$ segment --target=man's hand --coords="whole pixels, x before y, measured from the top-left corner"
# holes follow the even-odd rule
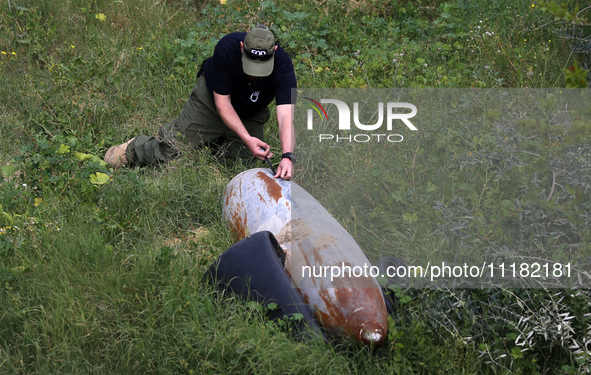
[[[270,146],[266,143],[255,137],[250,136],[245,142],[247,147],[253,156],[263,161],[264,161],[266,156],[270,158],[274,155],[270,151]]]
[[[285,180],[291,180],[293,173],[293,164],[291,160],[287,158],[283,158],[278,166],[276,175],[273,177],[277,178],[281,178]]]
[[[261,160],[265,160],[265,157],[270,157],[273,155],[270,151],[270,146],[266,143],[259,139],[250,135],[232,105],[230,95],[221,95],[215,92],[214,93],[214,99],[218,113],[227,127],[236,133],[244,143],[253,156]]]

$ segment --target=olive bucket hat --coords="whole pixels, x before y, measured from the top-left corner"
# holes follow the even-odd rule
[[[244,40],[244,51],[242,59],[243,67],[244,72],[249,75],[259,77],[263,77],[268,76],[272,73],[274,65],[275,39],[273,34],[265,24],[259,24],[254,28],[250,29],[247,33]]]

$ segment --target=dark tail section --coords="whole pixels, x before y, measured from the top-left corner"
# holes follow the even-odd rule
[[[273,302],[277,304],[277,308],[270,310],[270,319],[286,318],[293,326],[298,335],[308,339],[319,337],[326,340],[326,336],[316,320],[310,306],[304,302],[301,296],[293,286],[284,268],[285,254],[272,233],[267,231],[263,231],[254,234],[238,242],[225,251],[208,270],[206,276],[210,281],[231,290],[245,299],[252,300],[268,305]]]

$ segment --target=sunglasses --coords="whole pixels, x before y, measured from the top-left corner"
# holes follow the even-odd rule
[[[270,59],[274,56],[274,52],[270,53],[266,51],[262,50],[257,50],[251,49],[250,51],[245,49],[244,52],[249,59],[264,61],[266,61]]]

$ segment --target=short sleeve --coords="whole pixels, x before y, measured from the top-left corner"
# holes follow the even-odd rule
[[[205,77],[208,85],[215,92],[222,95],[230,95],[232,88],[231,70],[229,67],[230,64],[227,51],[222,50],[218,44],[215,49],[214,53],[210,61],[208,61],[208,65],[212,68],[208,70],[209,74]]]
[[[292,89],[298,88],[292,61],[284,50],[278,50],[278,62],[275,67],[276,71],[276,83],[275,81],[276,90],[275,97],[276,105],[290,104],[294,104],[292,101]]]

